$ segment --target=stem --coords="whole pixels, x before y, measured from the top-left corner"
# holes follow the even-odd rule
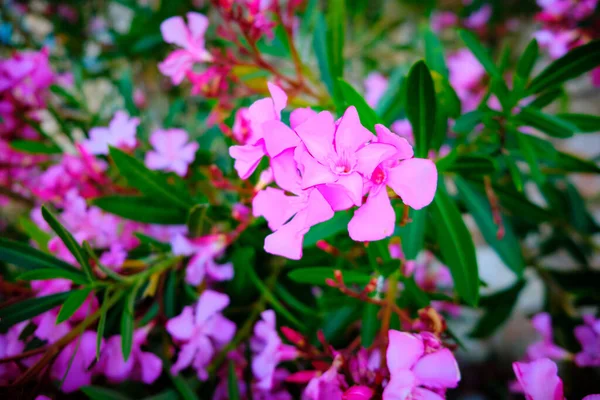
[[[391,320],[392,310],[392,305],[396,305],[396,297],[398,285],[398,277],[399,271],[396,271],[389,276],[388,281],[388,287],[386,295],[386,304],[383,309],[382,322],[380,334],[381,336],[381,365],[383,368],[386,364],[386,358],[387,338]]]

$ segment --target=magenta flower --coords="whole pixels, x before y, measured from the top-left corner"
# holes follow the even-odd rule
[[[162,361],[159,357],[152,353],[143,351],[141,347],[146,341],[151,326],[147,326],[135,330],[133,338],[132,349],[129,357],[127,361],[124,360],[121,343],[122,339],[120,335],[115,335],[108,339],[102,351],[100,360],[96,368],[104,374],[111,382],[120,383],[127,379],[141,381],[147,384],[151,384],[160,376],[162,369]]]
[[[461,49],[448,56],[447,63],[449,74],[449,80],[461,101],[463,110],[465,112],[474,110],[483,97],[485,90],[482,81],[486,73],[483,67],[471,52],[467,49]]]
[[[458,24],[458,17],[455,13],[448,11],[434,11],[431,15],[430,21],[431,27],[434,32],[438,33],[447,28],[452,27]]]
[[[20,354],[25,349],[25,343],[19,340],[21,333],[26,326],[28,322],[23,322],[9,328],[5,334],[0,334],[0,358],[4,358]],[[14,362],[0,363],[0,384],[4,385],[7,384],[18,376],[20,372],[18,365]]]
[[[96,342],[97,334],[93,331],[85,331],[79,339],[68,344],[60,353],[53,364],[50,370],[52,378],[60,381],[64,379],[61,390],[66,393],[70,393],[79,389],[80,387],[90,385],[92,379],[93,371],[91,368],[96,356]]]
[[[206,369],[216,351],[232,340],[235,334],[236,327],[234,323],[223,316],[220,312],[230,303],[227,295],[210,290],[206,290],[201,295],[195,307],[189,306],[184,307],[182,313],[167,322],[166,329],[176,342],[182,343],[177,359],[170,372],[176,374],[191,365],[196,369],[199,380],[208,380],[208,373]]]
[[[83,141],[82,145],[89,153],[97,155],[104,155],[108,154],[109,146],[125,149],[130,149],[135,147],[136,143],[136,131],[140,122],[139,118],[130,118],[125,111],[117,111],[115,114],[108,127],[95,127],[90,130],[89,135],[89,139]]]
[[[374,391],[370,388],[366,386],[353,386],[347,390],[343,393],[342,400],[369,400],[374,396]]]
[[[171,52],[163,62],[159,63],[158,67],[161,73],[171,78],[173,84],[177,85],[181,83],[185,77],[187,73],[192,71],[193,63],[211,61],[212,57],[205,47],[205,41],[204,36],[209,23],[208,18],[202,14],[193,12],[188,12],[187,15],[188,24],[186,25],[182,17],[178,16],[172,17],[162,22],[160,27],[163,39],[166,42],[177,46],[181,48]]]
[[[518,380],[525,394],[526,400],[564,400],[563,387],[562,380],[558,377],[556,364],[547,358],[543,358],[529,363],[519,362],[513,363],[513,369]]]
[[[421,398],[431,400],[442,400],[446,389],[456,387],[461,378],[459,369],[455,358],[451,351],[445,348],[441,348],[441,344],[426,340],[420,335],[415,335],[390,329],[389,334],[389,343],[386,354],[387,358],[387,365],[390,372],[390,379],[383,393],[383,400],[406,400],[414,398]]]
[[[276,367],[280,362],[292,360],[297,357],[298,353],[294,346],[283,344],[276,329],[275,314],[272,310],[267,310],[261,313],[262,320],[258,321],[255,325],[254,330],[254,336],[251,341],[251,347],[254,354],[252,361],[252,371],[257,381],[257,387],[262,390],[270,390],[274,387]]]
[[[335,359],[333,365],[328,370],[323,373],[318,373],[309,381],[307,386],[302,394],[302,400],[319,400],[342,399],[344,392],[343,390],[347,388],[347,384],[343,375],[338,372],[339,366]]]
[[[162,170],[175,172],[178,176],[183,176],[187,173],[188,167],[194,160],[196,151],[198,150],[199,145],[195,142],[188,143],[188,133],[181,129],[168,129],[155,131],[151,136],[149,140],[154,149],[146,154],[145,163],[148,168],[155,170]]]
[[[486,25],[490,18],[492,14],[492,5],[486,4],[476,11],[472,13],[465,19],[464,24],[467,28],[474,29],[474,30],[482,28]]]
[[[198,285],[202,283],[206,277],[214,281],[232,280],[234,272],[232,263],[217,264],[215,260],[223,254],[226,244],[224,235],[210,235],[199,238],[189,239],[180,234],[176,234],[171,241],[172,251],[176,255],[192,256],[186,268],[186,282],[192,285]]]
[[[281,112],[285,107],[287,103],[287,96],[283,90],[276,85],[268,83],[268,87],[271,97],[258,100],[248,108],[247,115],[242,117],[247,119],[245,123],[247,131],[241,133],[245,139],[244,145],[238,145],[230,147],[229,152],[230,156],[235,160],[234,167],[241,179],[247,179],[255,170],[263,156],[267,154],[267,149],[265,148],[264,137],[263,124],[270,121],[279,121],[281,118]]]
[[[371,172],[365,171],[365,192],[369,193],[366,203],[356,210],[353,217],[348,226],[350,237],[356,241],[376,241],[392,235],[394,230],[396,218],[387,190],[387,185],[399,196],[405,204],[415,209],[420,209],[432,202],[437,186],[437,170],[432,160],[413,158],[413,150],[406,140],[396,135],[381,125],[376,125],[377,143],[366,146],[365,150],[373,146],[385,146],[387,152],[379,159],[373,158],[374,167]],[[390,156],[387,150],[390,146],[394,150]]]
[[[553,341],[551,318],[548,313],[539,313],[533,317],[531,322],[534,327],[542,337],[542,340],[530,345],[527,350],[527,355],[530,360],[537,360],[543,358],[548,358],[558,360],[568,358],[570,353],[566,350],[556,345]]]
[[[365,99],[371,107],[375,107],[387,89],[388,85],[388,81],[386,77],[381,74],[377,72],[370,72],[364,81],[365,89]]]
[[[582,351],[575,355],[575,363],[580,367],[596,367],[600,366],[600,319],[595,319],[594,315],[588,314],[583,316],[584,324],[575,328],[574,333],[581,345]]]

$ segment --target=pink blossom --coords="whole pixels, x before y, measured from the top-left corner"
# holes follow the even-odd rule
[[[481,8],[474,12],[470,14],[464,22],[465,26],[471,29],[479,29],[484,27],[488,22],[492,14],[492,6],[488,4],[484,4]]]
[[[435,400],[442,400],[446,389],[456,387],[461,378],[459,369],[455,358],[451,351],[445,348],[440,348],[438,342],[434,347],[420,335],[415,335],[394,330],[389,330],[389,343],[386,354],[387,364],[390,374],[390,379],[383,393],[383,400],[405,400],[413,398],[421,398]]]
[[[467,49],[461,49],[448,56],[447,63],[449,71],[449,79],[451,84],[461,101],[463,110],[465,112],[474,110],[483,97],[483,90],[482,81],[486,73],[483,67],[471,52]]]
[[[455,26],[458,24],[458,16],[454,13],[450,11],[434,11],[431,16],[430,22],[432,30],[437,33],[438,33],[447,28]]]
[[[557,360],[568,358],[569,352],[553,343],[551,319],[549,313],[539,313],[533,317],[531,322],[534,327],[542,337],[542,340],[530,345],[527,350],[527,355],[530,360],[535,360],[543,358],[549,358]]]
[[[115,271],[119,271],[127,258],[127,252],[121,243],[118,242],[111,244],[111,245],[108,251],[103,252],[100,257],[99,260],[102,265],[106,266]]]
[[[171,369],[172,374],[176,374],[191,365],[195,368],[199,379],[204,381],[209,377],[206,368],[216,351],[232,340],[235,334],[236,327],[233,322],[222,316],[221,312],[229,303],[229,296],[210,290],[206,290],[201,295],[195,307],[189,306],[184,307],[182,313],[167,322],[166,329],[176,342],[182,343],[177,360]]]
[[[0,334],[0,359],[20,354],[25,349],[25,343],[19,340],[19,336],[28,323],[26,321],[10,327],[5,334]],[[0,384],[4,385],[7,384],[14,379],[20,374],[20,370],[17,364],[13,362],[0,363]]]
[[[212,57],[205,47],[205,40],[204,36],[209,23],[208,18],[202,14],[190,11],[187,15],[188,24],[186,25],[182,17],[178,16],[172,17],[162,22],[160,27],[163,40],[180,48],[170,53],[165,60],[158,65],[160,72],[169,77],[176,86],[182,82],[187,73],[191,71],[194,63],[211,61]]]
[[[61,390],[66,393],[70,393],[79,389],[80,387],[90,385],[93,373],[91,367],[96,357],[96,341],[97,335],[95,331],[86,331],[77,339],[67,345],[59,354],[52,366],[50,370],[52,378],[60,381],[64,379]]]
[[[396,135],[382,125],[376,125],[377,143],[364,147],[367,149],[371,146],[379,146],[392,147],[394,151],[391,156],[386,152],[383,157],[374,160],[374,168],[371,173],[363,173],[366,179],[364,192],[369,193],[366,203],[356,210],[353,217],[348,226],[350,237],[357,241],[372,241],[379,240],[392,235],[395,227],[396,216],[391,204],[387,189],[387,185],[401,197],[405,204],[415,209],[420,209],[432,202],[437,186],[437,170],[434,163],[427,159],[413,158],[413,150],[406,140]]]
[[[318,373],[309,381],[307,386],[302,394],[302,400],[321,400],[340,399],[343,397],[344,389],[348,387],[343,375],[338,372],[340,362],[335,358],[332,365],[328,370],[323,373]]]
[[[136,329],[133,335],[133,340],[131,352],[129,358],[125,362],[122,352],[122,340],[121,335],[115,335],[108,339],[102,351],[101,356],[96,369],[101,372],[112,382],[118,383],[128,379],[141,381],[147,384],[151,384],[160,376],[162,369],[162,362],[160,358],[153,353],[142,351],[141,346],[146,342],[151,326],[147,326],[142,328]]]
[[[233,263],[217,264],[215,260],[221,256],[225,250],[226,244],[224,235],[210,235],[198,238],[188,239],[180,234],[176,234],[171,241],[172,251],[176,255],[192,256],[186,268],[186,282],[192,285],[198,285],[202,283],[206,277],[214,281],[221,281],[233,279]]]
[[[581,367],[596,367],[600,366],[600,319],[596,319],[593,315],[589,314],[583,316],[584,321],[584,325],[577,326],[574,331],[574,334],[580,343],[582,350],[575,355],[575,363]]]
[[[274,84],[268,83],[268,87],[271,97],[262,99],[255,102],[248,108],[247,115],[242,117],[247,118],[246,127],[248,131],[242,132],[245,139],[245,145],[231,146],[228,152],[235,161],[234,166],[241,179],[246,179],[254,172],[263,156],[267,154],[267,150],[265,144],[263,126],[266,122],[273,121],[279,121],[281,118],[281,111],[285,108],[287,101],[287,96],[283,90]]]
[[[275,314],[272,310],[267,310],[261,313],[261,320],[257,322],[254,328],[254,336],[251,342],[251,347],[254,354],[252,361],[252,370],[255,377],[258,380],[257,387],[263,390],[272,390],[274,383],[274,376],[277,366],[280,362],[292,360],[297,357],[298,353],[294,346],[283,344],[276,329]]]
[[[375,392],[370,388],[366,386],[353,386],[345,391],[342,397],[342,400],[368,400],[372,398]]]
[[[566,54],[572,46],[572,43],[578,38],[578,32],[575,30],[570,30],[557,32],[552,30],[544,29],[539,31],[535,32],[534,36],[541,47],[547,49],[549,54],[553,58],[560,58]]]
[[[149,140],[154,149],[146,154],[145,163],[148,168],[155,170],[159,170],[174,171],[178,176],[183,176],[187,173],[188,167],[194,160],[196,151],[198,150],[199,145],[195,142],[188,143],[188,133],[181,129],[168,129],[155,131],[151,136]]]
[[[596,67],[598,68],[593,69],[591,73],[592,80],[592,84],[596,87],[600,87],[600,67]]]
[[[519,362],[513,363],[513,369],[518,380],[525,394],[526,400],[564,400],[563,387],[562,380],[558,377],[556,364],[547,358],[543,358],[529,363]]]
[[[82,145],[89,153],[97,155],[101,154],[104,155],[108,154],[109,146],[116,147],[122,149],[130,149],[135,147],[136,143],[136,131],[140,122],[139,118],[130,118],[125,111],[117,111],[115,114],[108,127],[96,127],[91,129],[89,133],[89,139],[83,141]]]
[[[371,107],[375,107],[385,92],[388,86],[388,79],[381,74],[377,72],[370,72],[364,82],[365,88],[365,99]]]

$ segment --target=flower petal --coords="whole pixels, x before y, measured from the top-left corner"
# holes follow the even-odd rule
[[[269,228],[274,231],[278,229],[290,219],[298,210],[298,201],[294,202],[290,196],[285,195],[285,192],[279,189],[268,187],[256,195],[252,203],[253,215],[257,217],[262,216],[267,220]]]
[[[356,151],[368,142],[375,138],[373,134],[361,124],[356,108],[351,105],[345,112],[341,119],[336,131],[335,140],[335,145],[337,153],[339,154],[344,151],[352,153]]]
[[[400,136],[396,134],[391,131],[386,127],[380,124],[376,124],[375,128],[377,135],[377,142],[391,145],[396,148],[396,153],[393,158],[400,160],[409,159],[414,156],[414,152],[412,147],[406,138]]]
[[[302,172],[302,181],[301,186],[303,190],[317,185],[336,182],[338,180],[338,176],[332,172],[329,166],[324,165],[318,161],[318,159],[314,157],[305,150],[303,146],[300,146],[296,148],[294,157],[297,162],[299,167]]]
[[[457,386],[461,378],[459,369],[455,358],[450,350],[445,348],[436,352],[425,355],[413,366],[413,371],[418,380],[419,384],[429,387],[438,389],[443,388],[453,388]]]
[[[300,184],[301,180],[298,169],[298,165],[295,159],[295,150],[291,148],[284,151],[277,156],[271,159],[271,167],[273,175],[273,178],[279,187],[287,191],[298,194],[302,191]]]
[[[148,352],[140,352],[138,356],[139,358],[138,362],[141,370],[141,377],[142,381],[146,384],[151,384],[161,375],[162,367],[162,361],[159,357],[152,353]]]
[[[206,290],[201,294],[196,307],[195,324],[200,325],[212,316],[220,312],[229,305],[229,298],[227,295],[211,290]]]
[[[288,148],[296,147],[301,141],[294,131],[282,122],[278,120],[266,121],[262,126],[263,135],[267,152],[271,157],[275,157]]]
[[[396,153],[396,148],[388,144],[378,143],[372,143],[364,147],[356,152],[357,162],[356,170],[368,179],[377,166],[382,162],[393,157]]]
[[[309,107],[305,108],[300,108],[293,110],[290,114],[290,125],[293,130],[299,125],[309,119],[317,115],[318,113]]]
[[[402,199],[405,204],[415,209],[420,209],[430,204],[434,197],[437,186],[437,170],[435,165],[431,160],[425,159],[414,158],[407,160],[401,161],[399,165],[388,170],[388,176],[387,185],[391,187]]]
[[[267,82],[268,89],[272,98],[274,106],[274,110],[278,118],[279,118],[282,110],[286,107],[287,103],[287,94],[277,85],[270,82]]]
[[[518,380],[521,385],[528,400],[564,400],[563,385],[562,381],[557,374],[557,367],[555,363],[547,358],[543,358],[530,363],[518,362],[513,363],[513,369]]]
[[[161,33],[164,41],[171,44],[175,44],[181,47],[187,47],[188,29],[183,18],[179,16],[174,16],[162,22],[160,26]]]
[[[241,179],[247,179],[256,169],[265,153],[264,145],[260,144],[258,145],[230,146],[229,150],[230,156],[235,159],[234,167]]]
[[[353,217],[350,221],[348,227],[349,234],[352,239],[356,241],[373,241],[382,239],[393,234],[395,224],[396,216],[387,193],[385,186],[372,189],[366,201],[360,208],[356,210]]]
[[[189,29],[191,33],[193,40],[196,42],[204,43],[204,36],[207,29],[209,25],[209,19],[204,15],[200,13],[194,12],[188,12],[186,15],[187,17]]]
[[[173,318],[169,319],[166,325],[166,329],[173,338],[184,341],[191,339],[195,328],[193,310],[191,306],[186,306],[179,315]]]
[[[330,112],[322,111],[315,116],[306,120],[295,128],[296,132],[312,156],[323,164],[327,164],[327,157],[333,153],[333,141],[335,130],[335,124],[333,116]]]
[[[419,360],[424,353],[424,345],[421,338],[411,334],[394,330],[390,330],[388,334],[389,342],[386,354],[387,365],[392,375],[398,370],[409,369]]]

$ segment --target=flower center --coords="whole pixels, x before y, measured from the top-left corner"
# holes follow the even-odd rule
[[[371,180],[373,183],[378,185],[383,183],[386,179],[386,174],[384,170],[379,165],[373,172],[371,176]]]

